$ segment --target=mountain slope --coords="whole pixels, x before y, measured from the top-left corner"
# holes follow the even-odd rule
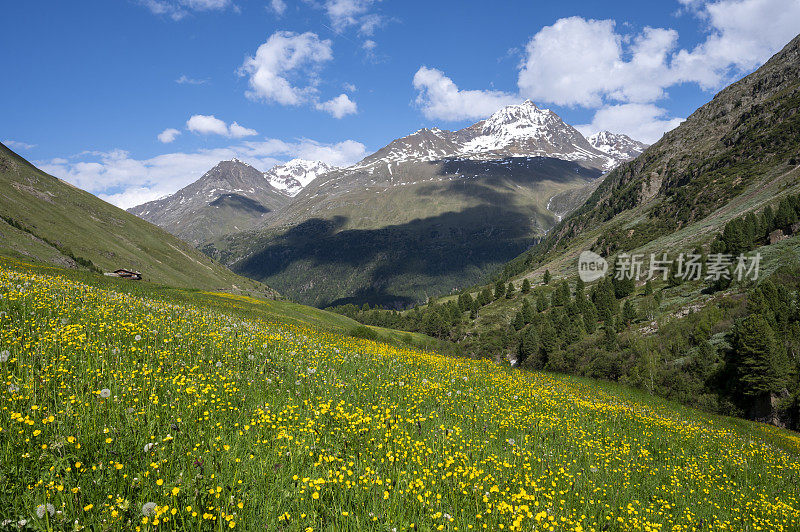
[[[196,181],[167,197],[134,207],[128,211],[164,229],[186,241],[195,245],[220,235],[247,229],[261,221],[288,202],[287,196],[271,185],[269,180],[260,171],[245,163],[236,159],[229,161],[222,161]]]
[[[757,71],[724,89],[707,104],[698,109],[682,124],[646,150],[642,156],[613,170],[582,207],[553,230],[552,236],[535,251],[540,254],[561,246],[587,229],[612,220],[617,214],[636,210],[635,221],[622,223],[622,218],[606,226],[606,234],[594,245],[608,252],[620,246],[630,249],[666,232],[671,232],[707,216],[743,192],[757,180],[783,174],[797,164],[800,149],[797,142],[800,124],[800,35]],[[615,236],[623,232],[627,235],[623,242]]]
[[[141,271],[147,280],[184,287],[230,290],[234,289],[262,291],[267,287],[237,276],[169,233],[90,194],[39,170],[5,146],[0,143],[0,236],[0,254],[18,258],[31,259],[67,267],[86,266],[108,271],[118,268],[130,268]]]
[[[593,147],[575,128],[564,123],[557,115],[528,101],[501,109],[487,119],[457,131],[422,129],[396,140],[353,166],[324,173],[300,191],[293,201],[252,231],[221,237],[202,249],[243,275],[268,282],[291,297],[308,304],[323,305],[356,302],[400,307],[474,283],[545,234],[547,230],[589,194],[585,192],[605,170],[626,159],[620,152],[610,155]],[[557,212],[549,209],[550,200],[555,200]]]

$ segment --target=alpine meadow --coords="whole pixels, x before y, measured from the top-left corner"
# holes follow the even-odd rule
[[[558,4],[349,0],[88,0],[80,4],[35,0],[4,5],[0,31],[8,75],[0,90],[0,338],[0,531],[385,531],[800,531],[800,34],[800,0],[673,0],[651,3],[570,1]]]

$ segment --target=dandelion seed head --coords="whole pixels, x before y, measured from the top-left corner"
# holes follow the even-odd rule
[[[104,389],[100,390],[99,395],[101,398],[106,399],[110,397],[111,396],[111,392],[110,389],[106,388],[102,388]]]
[[[155,510],[157,506],[155,502],[146,502],[142,507],[142,514],[145,516],[149,517],[154,515],[155,514]]]

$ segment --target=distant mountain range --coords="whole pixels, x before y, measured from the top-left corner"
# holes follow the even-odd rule
[[[249,277],[268,281],[302,302],[323,305],[349,298],[402,306],[430,295],[450,290],[465,281],[474,282],[494,267],[525,249],[589,194],[583,193],[601,174],[639,155],[646,146],[624,135],[604,132],[588,139],[554,113],[528,101],[500,109],[490,117],[460,130],[422,129],[394,141],[350,167],[338,168],[319,162],[296,159],[263,172],[241,161],[223,161],[195,182],[168,197],[128,209],[133,213],[162,227]],[[415,267],[399,264],[410,241],[414,241]],[[557,210],[548,210],[549,201],[557,196]]]

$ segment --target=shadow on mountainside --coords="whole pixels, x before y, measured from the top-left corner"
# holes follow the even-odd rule
[[[428,295],[436,295],[479,281],[495,268],[519,255],[534,243],[539,214],[533,206],[520,206],[517,200],[519,189],[514,185],[544,180],[574,180],[576,176],[592,179],[600,172],[586,169],[574,163],[545,158],[531,158],[518,161],[460,161],[446,162],[441,172],[465,175],[464,169],[485,171],[478,179],[457,179],[423,185],[414,192],[422,202],[428,198],[461,196],[469,203],[480,203],[456,212],[449,212],[377,229],[343,229],[349,220],[341,216],[330,219],[314,218],[299,224],[254,246],[255,251],[232,266],[237,273],[266,282],[282,293],[298,301],[322,307],[344,303],[366,303],[394,308],[404,308]]]

